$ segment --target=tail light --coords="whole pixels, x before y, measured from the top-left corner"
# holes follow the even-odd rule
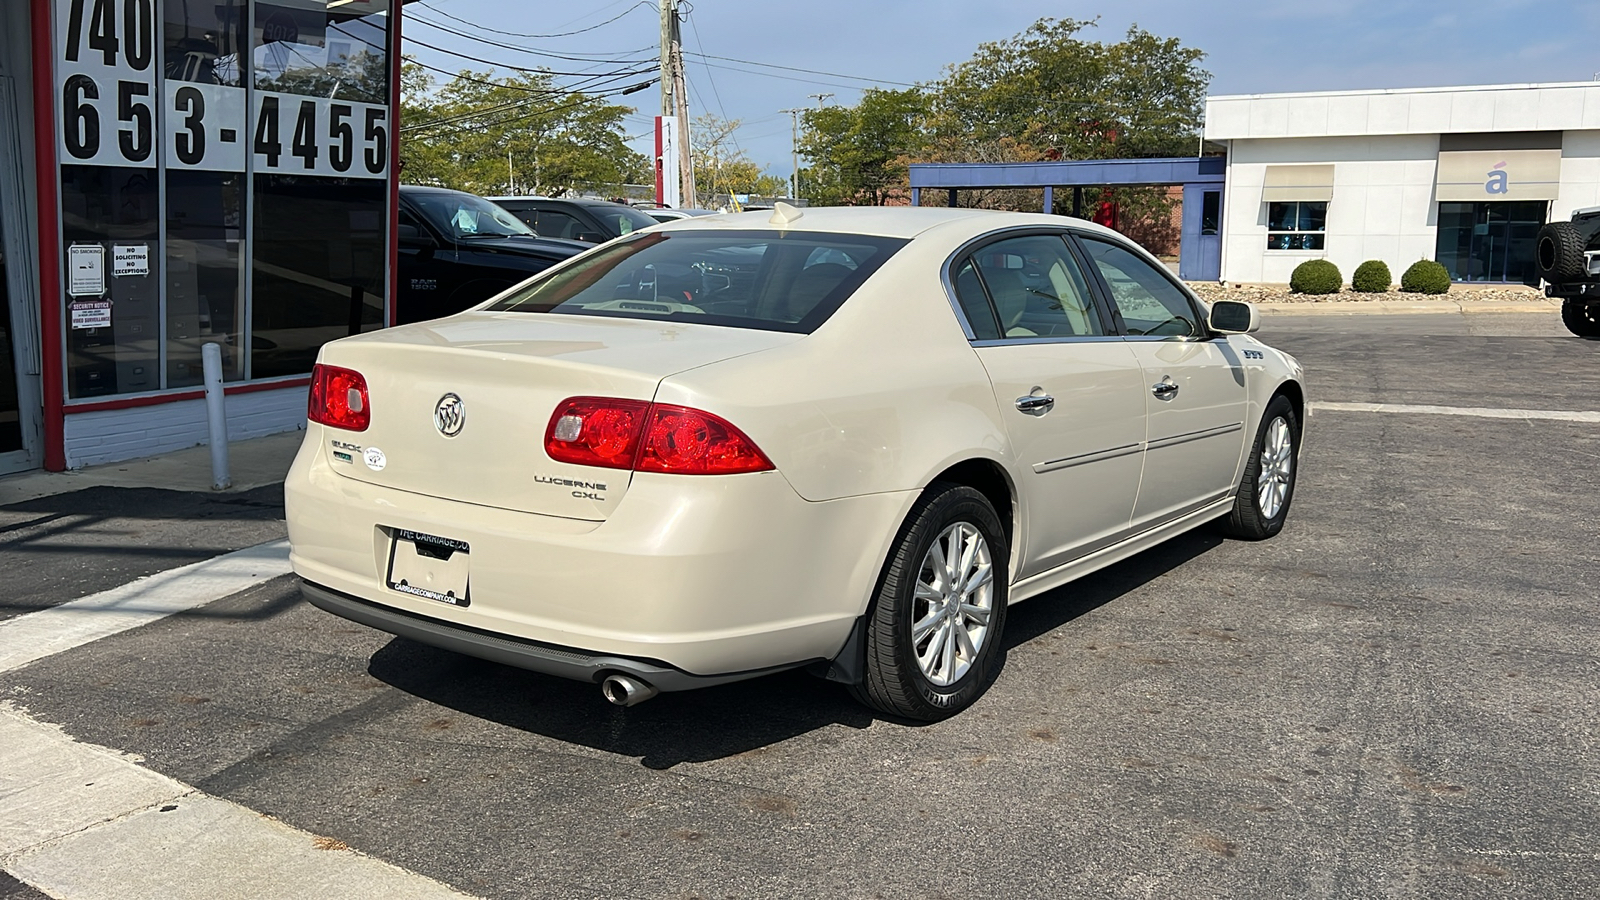
[[[335,366],[316,364],[313,369],[308,402],[308,419],[313,422],[352,431],[365,431],[370,423],[370,408],[367,384],[360,372]]]
[[[683,406],[607,398],[579,397],[562,402],[553,414],[545,435],[545,450],[555,461],[612,468],[696,475],[758,472],[774,469],[773,464],[747,436],[729,422],[713,414]]]

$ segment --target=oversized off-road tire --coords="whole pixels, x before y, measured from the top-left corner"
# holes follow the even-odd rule
[[[1293,496],[1298,469],[1298,452],[1302,430],[1292,403],[1280,393],[1269,402],[1258,429],[1237,493],[1233,509],[1219,523],[1221,530],[1231,537],[1249,540],[1262,540],[1274,536],[1283,528]]]
[[[1600,301],[1571,299],[1567,299],[1563,302],[1562,311],[1563,324],[1574,334],[1586,338],[1600,338]]]
[[[1587,277],[1587,267],[1585,257],[1586,242],[1582,233],[1570,222],[1554,222],[1542,226],[1537,235],[1535,259],[1539,276],[1549,283],[1562,283],[1582,280]]]
[[[930,722],[946,718],[971,705],[991,685],[1000,667],[1008,581],[1008,550],[1003,527],[991,503],[981,492],[966,486],[936,483],[924,494],[903,525],[884,568],[867,622],[864,679],[851,689],[858,700],[878,710],[907,719]]]

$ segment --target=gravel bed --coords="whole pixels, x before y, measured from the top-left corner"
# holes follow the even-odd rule
[[[1333,295],[1312,295],[1291,293],[1287,285],[1259,285],[1223,284],[1215,282],[1189,282],[1189,286],[1205,301],[1230,300],[1257,303],[1360,303],[1365,302],[1446,300],[1463,302],[1484,301],[1513,301],[1542,302],[1546,299],[1539,289],[1525,286],[1469,287],[1454,286],[1444,295],[1433,295],[1401,292],[1397,287],[1383,293],[1359,293],[1346,288]]]

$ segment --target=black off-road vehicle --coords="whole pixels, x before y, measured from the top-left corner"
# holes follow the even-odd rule
[[[1538,274],[1546,283],[1546,296],[1563,299],[1562,313],[1564,325],[1577,336],[1600,339],[1600,206],[1576,210],[1570,222],[1553,222],[1542,227],[1537,236],[1536,263]]]

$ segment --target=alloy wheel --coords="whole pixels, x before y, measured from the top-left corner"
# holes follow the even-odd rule
[[[918,573],[912,607],[911,644],[922,674],[935,686],[948,687],[961,679],[977,660],[988,635],[994,599],[993,562],[987,541],[976,527],[966,522],[956,522],[943,530],[924,556]]]
[[[1281,416],[1273,419],[1267,428],[1260,453],[1260,472],[1257,479],[1257,502],[1262,516],[1269,520],[1275,518],[1283,508],[1288,496],[1293,475],[1294,457],[1293,434],[1287,421]]]

